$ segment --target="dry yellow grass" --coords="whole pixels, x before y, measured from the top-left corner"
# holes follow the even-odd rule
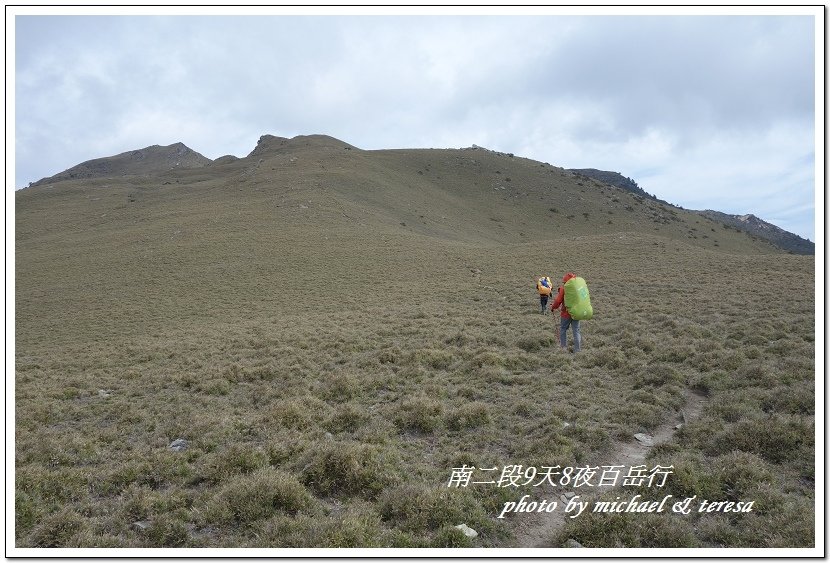
[[[681,430],[672,446],[654,451],[653,462],[679,467],[672,482],[678,495],[700,490],[713,498],[754,494],[762,507],[749,518],[702,517],[670,523],[645,519],[614,520],[612,534],[602,518],[581,520],[550,544],[572,537],[588,545],[805,547],[812,545],[814,489],[814,259],[778,253],[737,233],[720,232],[715,242],[686,236],[693,216],[646,228],[616,224],[627,211],[614,208],[613,225],[593,220],[610,188],[595,188],[588,217],[552,222],[548,216],[568,214],[582,187],[568,182],[543,197],[531,168],[559,177],[554,167],[469,152],[422,151],[372,153],[325,146],[316,152],[272,153],[227,165],[228,180],[218,181],[212,168],[162,179],[124,178],[34,188],[18,193],[16,213],[16,546],[145,547],[344,547],[511,546],[514,520],[495,518],[514,492],[492,487],[446,488],[452,467],[568,464],[600,458],[613,442],[654,428],[677,412],[689,387],[710,395],[703,417]],[[557,280],[567,270],[578,272],[590,285],[596,318],[583,324],[584,352],[574,356],[556,349],[554,317],[539,314],[532,277],[543,271]],[[508,198],[488,184],[486,197],[462,191],[496,173],[531,195]],[[481,532],[470,541],[452,527],[463,522]],[[174,453],[167,446],[178,437],[189,441],[188,449]],[[727,474],[725,467],[741,464],[745,474]],[[782,299],[785,280],[794,298]]]

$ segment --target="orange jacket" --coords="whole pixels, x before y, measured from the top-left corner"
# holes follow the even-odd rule
[[[550,309],[552,312],[559,308],[560,308],[560,316],[563,318],[571,318],[564,303],[564,287],[560,286],[557,294],[551,305]],[[576,277],[576,275],[568,271],[563,278],[563,285],[571,279]]]

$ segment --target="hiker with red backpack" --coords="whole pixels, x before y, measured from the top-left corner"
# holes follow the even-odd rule
[[[559,287],[558,292],[551,305],[552,312],[560,308],[560,326],[559,335],[560,345],[563,349],[567,349],[567,329],[572,326],[574,344],[573,349],[574,353],[579,352],[581,347],[580,320],[586,320],[591,318],[593,313],[587,286],[584,279],[577,277],[573,272],[568,272],[563,277],[563,286]]]

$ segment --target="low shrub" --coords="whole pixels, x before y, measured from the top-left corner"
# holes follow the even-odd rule
[[[391,348],[382,350],[378,352],[377,357],[378,361],[382,364],[395,364],[400,362],[402,354],[400,349],[397,347],[393,347]]]
[[[419,364],[437,370],[446,370],[450,368],[455,360],[455,355],[448,351],[435,349],[421,349],[412,353],[410,361],[414,364]]]
[[[430,487],[423,485],[407,485],[386,490],[378,499],[379,511],[383,521],[388,522],[401,530],[421,533],[428,530],[434,531],[448,525],[452,526],[464,523],[477,530],[489,526],[487,515],[473,495],[471,491],[462,488]]]
[[[319,548],[326,547],[324,540],[324,535],[327,529],[327,522],[317,516],[311,516],[300,513],[291,516],[279,513],[268,519],[258,522],[254,526],[257,532],[246,547],[263,548]]]
[[[110,470],[101,475],[96,482],[96,491],[100,494],[108,496],[120,494],[133,483],[140,483],[144,481],[145,477],[150,471],[150,464],[143,460],[129,460],[117,465]]]
[[[585,358],[586,367],[602,367],[610,370],[621,368],[626,362],[626,357],[624,352],[617,348],[610,347],[597,350],[590,350],[586,351]]]
[[[326,375],[321,384],[321,396],[326,400],[338,402],[347,401],[353,399],[359,391],[360,387],[356,376],[350,373],[334,372]]]
[[[431,543],[431,547],[442,548],[468,548],[474,545],[473,540],[465,535],[461,530],[451,525],[445,525],[436,533]]]
[[[663,420],[666,414],[664,408],[648,403],[647,402],[628,402],[611,410],[606,421],[613,423],[618,423],[627,429],[631,433],[639,432],[656,428]]]
[[[361,511],[353,511],[345,515],[328,528],[325,534],[325,546],[335,548],[371,548],[384,546],[383,530],[381,524],[380,518],[374,510],[363,507]]]
[[[518,347],[527,352],[535,352],[545,348],[549,348],[554,345],[554,340],[553,336],[547,335],[533,335],[531,336],[527,336],[520,338],[517,342]]]
[[[224,484],[214,496],[208,500],[203,512],[204,524],[245,524],[280,513],[293,514],[312,506],[313,500],[306,488],[292,475],[281,470],[265,468],[250,474],[237,476]]]
[[[525,436],[521,441],[516,441],[510,444],[509,455],[511,459],[520,460],[523,465],[538,467],[572,464],[582,460],[587,453],[587,449],[562,433],[550,432],[545,432],[538,435]]]
[[[299,457],[308,449],[314,446],[315,442],[307,438],[305,434],[293,431],[287,432],[279,433],[265,445],[265,450],[268,456],[269,464],[273,466],[282,466],[288,464]]]
[[[408,399],[401,403],[393,416],[395,425],[401,430],[406,431],[426,433],[430,433],[436,429],[441,424],[442,404],[436,400],[423,396]]]
[[[85,527],[85,519],[78,513],[68,508],[64,508],[47,516],[34,528],[29,536],[30,547],[56,548],[63,547],[74,547],[72,537],[81,532]]]
[[[813,415],[815,412],[815,390],[813,382],[808,382],[800,385],[796,384],[789,386],[778,386],[770,390],[768,394],[761,401],[760,408],[767,413],[782,413],[802,415]]]
[[[581,422],[570,426],[563,430],[563,434],[571,440],[580,444],[588,448],[592,451],[601,451],[609,447],[611,443],[611,439],[607,430],[598,424],[589,422]]]
[[[683,375],[675,366],[659,362],[657,362],[643,369],[640,373],[634,388],[648,386],[660,387],[664,385],[677,384],[682,384],[686,381]]]
[[[60,467],[52,469],[35,466],[28,466],[23,468],[18,468],[15,477],[16,491],[26,493],[33,499],[37,499],[38,503],[43,503],[56,507],[85,498],[88,493],[86,480],[79,470]]]
[[[389,484],[397,480],[399,470],[396,457],[388,450],[374,445],[351,442],[347,443],[328,441],[308,452],[301,460],[303,482],[322,495],[343,495],[350,496],[357,495],[369,498],[376,496]]]
[[[330,432],[334,433],[345,432],[353,432],[368,422],[371,418],[370,414],[364,409],[354,404],[349,403],[338,408],[324,424],[324,428]]]
[[[203,471],[205,478],[215,482],[222,481],[235,474],[249,474],[269,464],[269,453],[254,445],[246,443],[233,443],[215,453],[209,454],[204,462]]]
[[[695,537],[693,527],[680,516],[662,513],[658,514],[616,513],[594,513],[586,511],[579,518],[569,519],[564,528],[553,540],[552,545],[563,545],[571,537],[587,548],[689,548],[702,546]],[[601,500],[613,501],[616,497],[609,497]]]
[[[325,518],[300,514],[293,516],[278,514],[259,525],[256,537],[248,547],[291,548],[335,548],[416,547],[410,544],[395,545],[394,535],[383,529],[378,514],[370,509],[359,513],[355,510],[350,510],[338,518]]]
[[[25,532],[32,528],[39,519],[39,512],[36,501],[28,494],[20,491],[15,491],[14,499],[15,505],[15,530],[17,534]]]
[[[765,513],[760,511],[744,514],[739,519],[731,518],[727,515],[707,515],[696,522],[697,533],[701,540],[715,547],[728,547],[732,548],[764,546],[768,548],[791,548],[796,546],[806,548],[815,546],[815,506],[809,499],[787,496],[778,498],[776,508]]]
[[[695,496],[699,498],[717,499],[721,493],[721,482],[707,467],[708,461],[701,455],[677,452],[673,455],[665,456],[660,459],[660,464],[664,466],[673,466],[672,471],[659,494],[672,494],[675,498],[680,499]]]
[[[186,545],[189,539],[189,535],[186,522],[182,519],[170,514],[161,514],[152,520],[151,524],[144,534],[147,544],[152,547],[182,547]]]
[[[745,419],[749,419],[759,414],[758,409],[753,403],[746,393],[736,393],[728,391],[712,398],[706,408],[707,415],[728,422],[733,423]]]
[[[469,402],[453,410],[446,415],[446,423],[449,428],[453,430],[459,430],[475,428],[486,424],[490,422],[490,417],[489,408],[487,404],[480,402]]]
[[[292,399],[284,399],[273,406],[268,412],[266,418],[266,424],[275,424],[282,428],[298,430],[305,430],[324,417],[331,407],[315,397],[305,396]]]
[[[484,351],[477,354],[470,362],[471,368],[478,369],[489,366],[503,366],[506,362],[505,357],[496,352],[488,351]]]
[[[692,444],[704,451],[707,455],[714,456],[721,455],[736,450],[753,453],[772,463],[781,463],[792,461],[798,456],[809,455],[814,445],[813,429],[807,421],[799,417],[791,415],[775,415],[766,417],[756,416],[749,418],[743,418],[733,424],[717,425],[713,426],[703,421],[686,428]]]

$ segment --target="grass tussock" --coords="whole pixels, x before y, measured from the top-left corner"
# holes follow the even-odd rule
[[[350,496],[355,495],[371,498],[380,493],[384,488],[397,479],[400,474],[400,467],[395,458],[388,450],[370,444],[352,443],[337,443],[329,441],[320,444],[313,450],[307,453],[303,461],[302,474],[304,482],[314,490],[323,495],[341,495]]]
[[[702,546],[694,532],[694,528],[684,521],[682,516],[662,514],[627,514],[585,513],[575,520],[574,524],[568,525],[566,534],[552,538],[551,543],[563,548],[567,539],[574,539],[587,548],[657,548],[662,547],[693,548]],[[617,497],[610,497],[606,500],[612,501]]]
[[[422,433],[430,433],[442,424],[441,416],[443,409],[441,402],[424,396],[420,396],[404,400],[398,408],[395,417],[395,423],[401,430],[406,431]]]
[[[380,514],[383,520],[392,524],[395,528],[413,532],[426,530],[435,531],[445,526],[466,523],[470,526],[478,529],[491,527],[488,517],[473,496],[470,491],[440,487],[430,487],[405,485],[388,489],[378,500]]]
[[[201,514],[204,523],[229,524],[245,524],[269,517],[276,513],[293,514],[309,508],[313,502],[311,495],[302,483],[294,476],[283,471],[266,468],[247,475],[241,475],[226,481],[213,497],[207,501]]]

